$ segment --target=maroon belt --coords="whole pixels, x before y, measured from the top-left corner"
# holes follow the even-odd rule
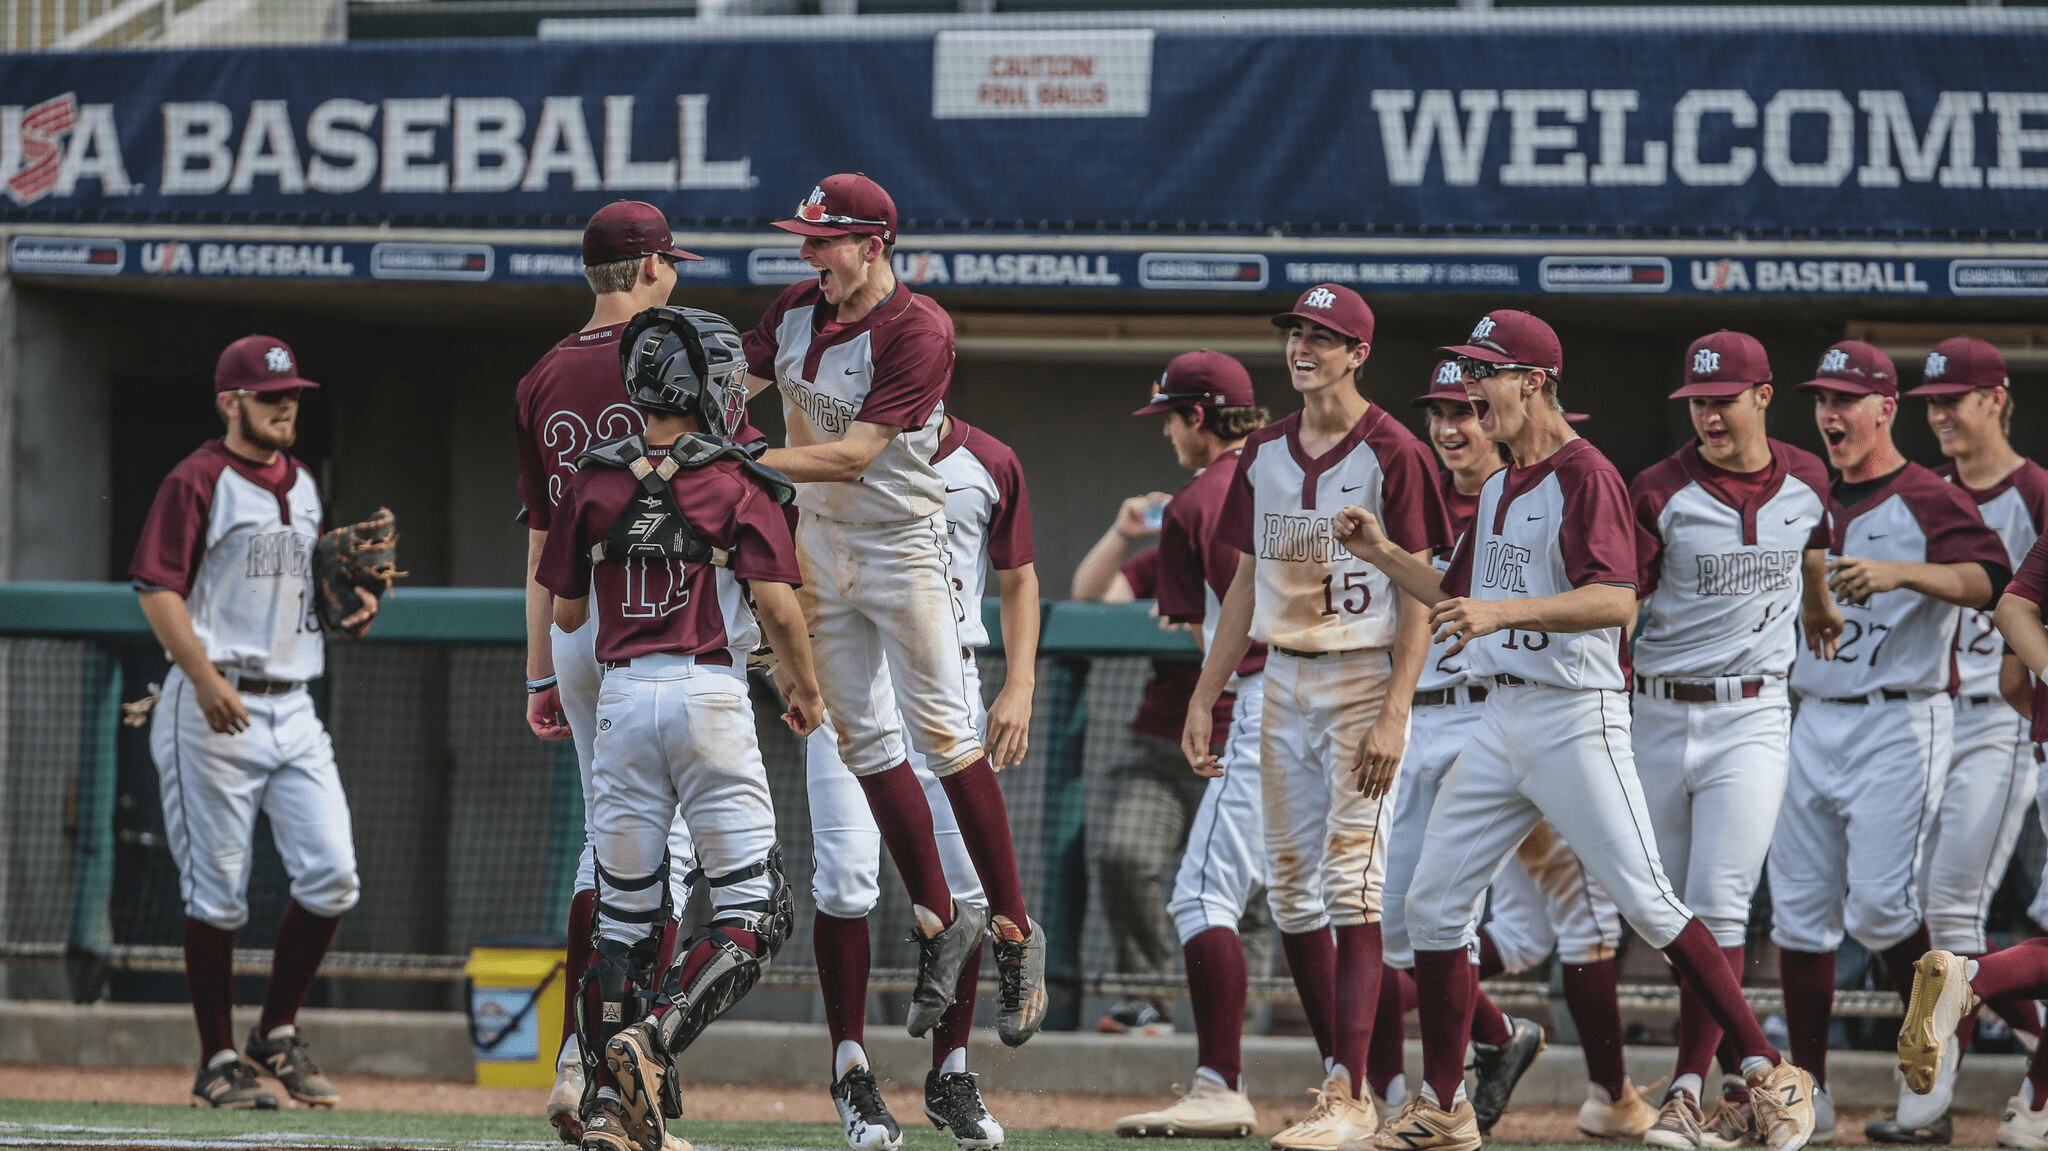
[[[1656,690],[1652,690],[1651,682],[1638,675],[1635,688],[1640,693],[1682,702],[1696,703],[1715,702],[1720,698],[1717,686],[1714,682],[1693,682],[1669,680],[1656,681]],[[1751,699],[1760,697],[1766,682],[1762,677],[1746,677],[1740,681],[1740,699]]]
[[[693,656],[696,665],[731,667],[733,662],[730,652],[725,649],[718,649]],[[607,670],[630,666],[634,660],[630,658],[604,662],[603,667]]]
[[[264,696],[287,694],[304,686],[303,681],[277,681],[244,676],[238,678],[235,685],[239,693]]]

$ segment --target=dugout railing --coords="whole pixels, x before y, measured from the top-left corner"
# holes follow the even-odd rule
[[[364,893],[323,969],[344,1007],[435,1002],[391,993],[393,983],[460,983],[470,944],[489,937],[559,937],[582,833],[582,801],[571,744],[536,741],[523,723],[523,599],[518,590],[401,588],[364,640],[329,642],[329,674],[313,686],[350,799]],[[182,909],[162,822],[146,727],[122,725],[123,710],[161,681],[168,662],[149,634],[133,591],[124,584],[0,583],[0,966],[63,964],[62,990],[75,1000],[176,995]],[[1088,844],[1090,823],[1106,828],[1118,785],[1111,767],[1129,756],[1128,722],[1154,659],[1195,659],[1199,652],[1185,630],[1162,628],[1145,604],[1045,603],[1029,758],[1002,775],[1027,893],[1050,938],[1051,1027],[1077,1027],[1084,995],[1184,997],[1180,978],[1118,976]],[[797,931],[762,986],[791,992],[812,988],[809,825],[800,742],[779,725],[772,688],[756,679],[757,720],[797,907]],[[238,936],[237,971],[252,974],[268,969],[267,941],[286,900],[285,879],[266,830],[259,826],[251,884],[251,922]],[[890,873],[874,918],[874,991],[908,991],[914,974],[907,903]],[[1548,984],[1509,980],[1488,984],[1505,1007],[1536,1008],[1553,998]],[[1898,998],[1886,991],[1841,992],[1838,1015],[1896,1015]],[[1676,994],[1667,983],[1633,982],[1621,988],[1624,1007],[1671,1008]],[[994,643],[982,654],[984,687],[992,699],[1004,677],[994,600],[984,605]],[[1292,983],[1282,975],[1253,975],[1254,1000],[1291,1000]],[[1749,990],[1758,1011],[1778,1009],[1775,988]]]

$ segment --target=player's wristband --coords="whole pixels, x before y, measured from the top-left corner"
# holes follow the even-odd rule
[[[551,674],[540,679],[524,681],[527,694],[535,694],[555,686],[557,682],[557,676]]]

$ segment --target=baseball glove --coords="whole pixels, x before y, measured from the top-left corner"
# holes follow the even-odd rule
[[[399,539],[394,514],[381,506],[371,518],[330,530],[316,542],[313,558],[316,613],[324,633],[352,638],[360,636],[369,627],[370,617],[344,625],[365,608],[357,589],[362,589],[379,598],[390,590],[394,581],[409,574],[396,568],[396,547]]]

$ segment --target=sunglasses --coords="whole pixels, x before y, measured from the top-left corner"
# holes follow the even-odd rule
[[[1498,364],[1461,356],[1457,361],[1460,370],[1468,379],[1476,381],[1488,379],[1502,373],[1512,371],[1545,371],[1549,370],[1537,366],[1509,363]]]
[[[235,390],[235,395],[250,398],[259,403],[272,406],[280,404],[288,400],[296,402],[302,393],[297,389],[288,389],[265,392],[258,392],[245,389]]]
[[[822,203],[807,201],[798,204],[796,211],[797,218],[807,223],[879,227],[887,227],[886,221],[859,218],[826,212]]]

